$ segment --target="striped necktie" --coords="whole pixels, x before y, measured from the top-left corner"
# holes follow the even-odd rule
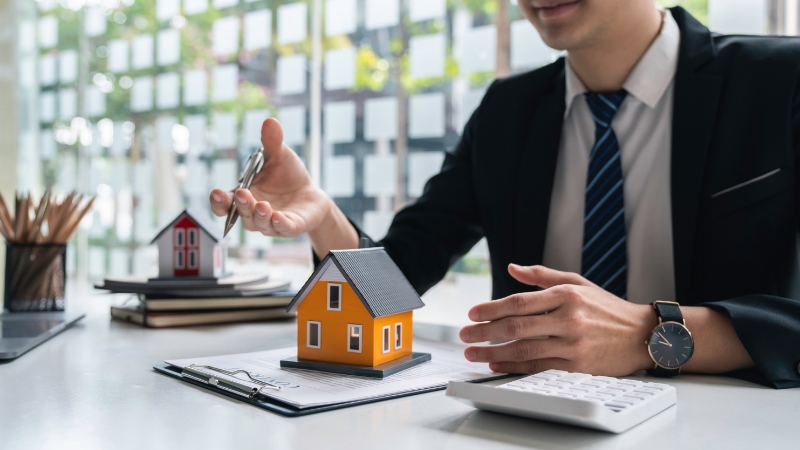
[[[623,179],[619,145],[611,123],[619,107],[627,94],[625,89],[617,92],[604,94],[587,93],[585,97],[595,123],[595,142],[590,155],[585,193],[584,228],[582,254],[582,276],[606,290],[622,298],[626,298],[627,278],[626,230],[624,208]]]

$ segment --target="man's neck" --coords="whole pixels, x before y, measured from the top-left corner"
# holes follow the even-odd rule
[[[587,89],[592,92],[612,92],[620,90],[631,71],[659,34],[663,19],[662,13],[649,2],[638,2],[639,8],[626,14],[623,22],[610,25],[609,30],[587,47],[568,50],[568,63]]]

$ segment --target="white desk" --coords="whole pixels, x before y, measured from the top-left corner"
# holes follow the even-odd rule
[[[201,449],[295,448],[312,450],[337,449],[450,449],[525,448],[548,449],[590,448],[595,449],[764,449],[797,448],[800,443],[800,389],[776,391],[736,380],[716,377],[682,376],[670,382],[678,388],[678,405],[621,435],[616,435],[478,411],[444,396],[442,391],[297,418],[285,418],[155,373],[150,367],[166,359],[248,352],[294,345],[294,322],[151,330],[109,319],[108,297],[95,296],[81,303],[89,314],[76,326],[10,363],[0,364],[0,448],[7,449],[156,449]],[[416,328],[428,337],[439,331],[429,325]],[[454,336],[454,329],[442,331],[443,335]]]

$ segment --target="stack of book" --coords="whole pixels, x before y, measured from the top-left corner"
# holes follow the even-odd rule
[[[221,279],[196,277],[176,278],[108,278],[96,288],[116,293],[129,293],[138,296],[138,304],[111,306],[111,317],[122,320],[152,328],[244,322],[289,318],[295,315],[284,310],[297,292],[288,291],[290,283],[286,280],[271,280],[265,275],[231,275]]]

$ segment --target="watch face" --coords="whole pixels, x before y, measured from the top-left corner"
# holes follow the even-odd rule
[[[666,322],[656,327],[649,340],[648,345],[650,355],[657,364],[668,369],[676,369],[686,363],[692,355],[693,351],[693,339],[690,333],[683,325],[676,322]]]

